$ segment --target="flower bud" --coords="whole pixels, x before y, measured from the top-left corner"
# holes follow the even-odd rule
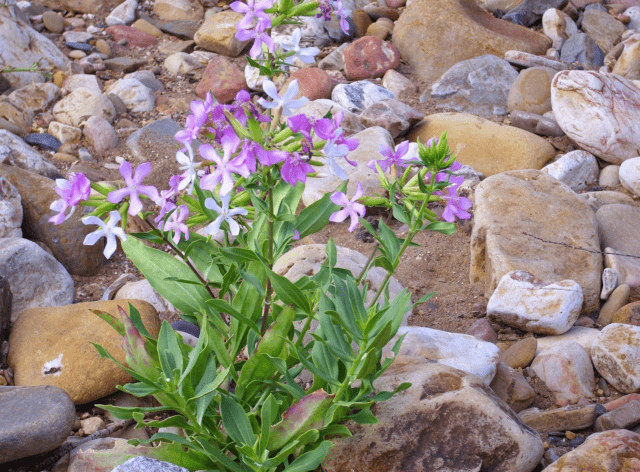
[[[122,307],[118,306],[125,330],[125,334],[122,345],[125,355],[126,362],[131,369],[149,379],[155,380],[159,373],[159,363],[150,356],[145,347],[145,340],[133,323],[130,317]]]

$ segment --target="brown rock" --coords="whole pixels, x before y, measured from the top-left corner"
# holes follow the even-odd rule
[[[374,22],[381,18],[387,18],[392,21],[397,21],[399,17],[399,13],[396,9],[386,6],[382,6],[374,2],[375,3],[370,3],[363,8],[363,9],[369,16]]]
[[[498,337],[490,323],[486,318],[481,318],[474,323],[465,333],[466,334],[471,335],[479,339],[489,342],[493,343],[497,343]]]
[[[234,11],[228,10],[209,16],[195,34],[193,38],[197,46],[209,51],[228,56],[235,57],[241,54],[242,51],[249,41],[241,41],[234,37],[237,31],[235,24],[245,16]]]
[[[205,70],[202,78],[196,89],[196,93],[200,98],[204,98],[209,90],[219,102],[224,103],[231,102],[239,91],[247,88],[245,77],[243,72],[223,56],[215,56],[208,64]]]
[[[611,324],[614,316],[620,308],[627,304],[630,292],[630,287],[626,284],[621,284],[613,291],[600,310],[599,316],[596,321],[601,325],[604,326]]]
[[[516,413],[528,407],[533,403],[536,394],[532,387],[530,386],[522,374],[504,363],[499,363],[495,376],[490,385],[491,389],[495,392],[497,396],[505,402]]]
[[[594,431],[598,432],[617,429],[628,429],[640,423],[640,401],[636,400],[633,400],[626,403],[620,407],[612,411],[606,413],[598,417],[595,422]]]
[[[377,37],[371,36],[365,36],[349,44],[344,50],[344,68],[346,75],[349,80],[356,80],[380,77],[386,72],[391,69],[395,69],[399,64],[400,56],[398,49],[391,44]]]
[[[7,101],[0,101],[0,118],[12,125],[19,130],[19,135],[26,135],[30,130],[34,115],[27,110],[20,110]],[[7,125],[1,129],[7,129],[10,131],[16,131]]]
[[[60,14],[52,11],[47,11],[42,14],[42,18],[45,28],[49,31],[53,33],[62,33],[64,30],[64,20]]]
[[[366,36],[372,36],[380,38],[381,40],[385,40],[391,31],[385,26],[377,22],[369,25],[366,32]]]
[[[204,10],[199,0],[154,0],[153,12],[161,19],[165,21],[193,21],[197,22],[202,20],[204,14]]]
[[[298,81],[299,91],[295,98],[306,97],[311,101],[319,99],[330,99],[332,90],[335,85],[328,73],[320,68],[310,67],[297,70],[291,74],[290,78],[283,86],[281,93],[284,93],[292,80],[297,79]]]
[[[612,50],[614,46],[620,42],[622,34],[626,31],[625,25],[621,22],[617,20],[606,12],[596,9],[589,9],[584,12],[583,19],[581,25],[582,30],[590,36],[596,43],[601,50],[606,54]]]
[[[355,36],[358,38],[363,37],[366,33],[367,29],[372,23],[370,16],[362,10],[356,10],[353,14],[353,20],[355,28]]]
[[[104,311],[120,319],[117,308],[118,304],[128,310],[127,300],[81,303],[67,306],[29,309],[23,312],[14,324],[10,337],[11,350],[7,361],[14,370],[14,378],[17,386],[53,385],[65,389],[75,404],[83,404],[115,392],[117,386],[133,381],[129,375],[109,359],[101,359],[91,342],[100,344],[120,362],[126,362],[122,345],[122,337],[107,323],[88,310],[96,309]],[[160,321],[154,308],[148,303],[135,300],[129,300],[139,311],[146,328],[153,336],[157,336],[160,328]],[[61,364],[60,368],[45,366],[46,363]]]
[[[613,317],[612,323],[621,323],[633,325],[640,326],[640,301],[636,301],[625,305],[616,312]]]
[[[156,45],[158,41],[156,38],[136,28],[125,25],[114,25],[105,29],[105,33],[112,37],[117,42],[126,39],[129,46],[131,46],[144,48]]]
[[[533,67],[524,70],[521,72],[511,86],[508,97],[508,103],[509,111],[520,110],[525,112],[529,112],[541,115],[551,110],[551,81],[557,71],[549,68],[539,67]]]
[[[480,8],[474,0],[444,0],[436,2],[429,0],[415,0],[409,4],[396,23],[393,36],[393,43],[399,50],[402,56],[414,69],[420,78],[430,85],[453,65],[464,60],[487,54],[503,57],[508,50],[516,50],[544,56],[547,49],[551,47],[551,40],[545,36],[518,25],[495,18]]]
[[[162,31],[147,21],[143,19],[139,19],[133,23],[132,27],[137,29],[141,31],[158,39],[162,37]]]
[[[385,128],[395,138],[407,131],[424,117],[424,114],[414,109],[408,105],[398,100],[389,99],[375,103],[361,112],[360,117],[362,123],[367,127],[379,126]]]
[[[502,359],[505,364],[512,368],[524,368],[528,366],[534,358],[537,348],[537,342],[536,338],[531,336],[518,341],[510,346],[506,351],[501,354]]]
[[[63,10],[84,13],[91,13],[95,14],[100,13],[108,13],[120,4],[123,0],[39,0],[37,4],[56,10]]]
[[[538,408],[533,408],[519,412],[521,420],[534,429],[542,433],[552,431],[580,430],[586,428],[591,427],[596,418],[596,405],[593,404],[585,406],[568,406],[546,411],[539,410]]]

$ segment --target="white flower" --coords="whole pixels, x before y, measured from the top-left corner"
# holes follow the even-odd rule
[[[348,154],[349,150],[348,146],[344,144],[335,145],[335,140],[328,140],[323,149],[324,154],[326,157],[326,164],[329,170],[330,174],[335,175],[343,180],[347,180],[349,175],[337,164],[336,159],[342,158]]]
[[[115,252],[117,245],[116,236],[123,241],[125,241],[127,237],[123,229],[117,226],[117,224],[121,218],[120,214],[116,211],[111,211],[109,220],[106,224],[96,216],[90,216],[82,218],[82,222],[86,225],[93,224],[100,226],[100,229],[88,234],[85,238],[83,244],[86,245],[94,245],[103,235],[106,239],[106,244],[104,250],[104,254],[107,259]]]
[[[186,189],[188,194],[192,195],[196,174],[193,151],[190,145],[186,144],[188,152],[188,156],[182,151],[177,152],[176,157],[177,162],[180,164],[179,168],[182,172],[180,182],[178,186],[179,191]]]
[[[240,207],[230,210],[229,208],[230,194],[228,194],[219,196],[223,206],[221,208],[213,198],[207,198],[205,201],[205,207],[212,210],[216,211],[219,215],[216,219],[205,228],[208,234],[212,235],[219,230],[222,221],[226,221],[229,225],[230,231],[233,236],[238,236],[240,228],[238,224],[232,217],[236,215],[247,215],[248,211],[244,208]]]
[[[293,33],[290,39],[287,43],[283,43],[281,47],[286,51],[294,51],[295,54],[286,58],[285,61],[288,64],[292,64],[294,58],[297,57],[306,64],[310,64],[315,62],[315,56],[320,53],[320,49],[316,47],[304,48],[300,48],[299,43],[301,39],[301,29],[297,28]]]
[[[282,116],[290,116],[293,112],[293,110],[302,107],[305,103],[309,101],[305,96],[298,99],[293,99],[299,90],[297,79],[290,83],[285,94],[281,97],[278,93],[275,84],[269,80],[265,80],[263,83],[263,90],[273,101],[269,102],[263,98],[257,100],[259,104],[268,109],[275,108],[282,106]]]

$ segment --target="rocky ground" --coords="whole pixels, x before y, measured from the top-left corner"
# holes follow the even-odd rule
[[[640,307],[640,208],[640,88],[640,4],[635,0],[606,4],[591,0],[506,0],[381,1],[349,0],[351,37],[342,33],[336,20],[324,25],[308,19],[303,26],[303,44],[321,48],[313,66],[291,71],[311,103],[302,111],[320,117],[329,109],[345,111],[344,133],[356,136],[362,145],[350,157],[361,165],[349,170],[351,186],[360,180],[368,191],[378,188],[376,176],[362,169],[382,145],[427,139],[447,131],[452,150],[467,167],[461,191],[475,202],[473,220],[459,222],[457,234],[420,233],[396,274],[397,285],[413,292],[415,300],[432,291],[437,294],[410,313],[402,355],[380,386],[409,381],[415,386],[375,412],[382,422],[336,445],[322,467],[325,472],[355,470],[501,470],[508,471],[631,470],[640,459]],[[117,368],[95,362],[84,341],[90,339],[116,349],[120,341],[88,315],[83,301],[107,311],[116,309],[113,298],[147,300],[138,307],[152,332],[162,319],[176,320],[180,317],[148,284],[120,250],[105,261],[100,247],[80,245],[88,230],[75,216],[59,227],[48,226],[55,178],[82,171],[93,181],[118,181],[121,161],[153,163],[149,183],[166,189],[168,177],[177,171],[175,134],[184,124],[192,103],[210,89],[221,101],[248,87],[254,101],[262,95],[258,77],[246,68],[248,46],[233,38],[237,18],[224,1],[151,1],[45,0],[0,6],[0,68],[42,66],[37,72],[0,73],[0,274],[3,278],[0,326],[0,464],[9,470],[112,471],[126,454],[145,455],[113,438],[145,438],[154,431],[134,430],[93,405],[101,402],[128,403],[114,386],[128,381]],[[303,244],[325,244],[330,237],[343,248],[341,264],[358,266],[374,247],[365,233],[348,233],[346,224],[332,225]],[[321,173],[306,186],[304,203],[335,187],[335,180]],[[311,245],[293,257],[301,267],[313,260]],[[102,469],[92,463],[98,449],[108,450]],[[281,29],[273,37],[287,38],[292,29]],[[85,440],[84,453],[68,452]],[[402,236],[403,225],[393,221],[390,226]],[[145,227],[133,218],[129,229]],[[20,391],[1,387],[31,385]]]

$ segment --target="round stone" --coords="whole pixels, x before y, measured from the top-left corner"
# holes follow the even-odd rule
[[[553,69],[541,67],[532,67],[522,71],[513,83],[509,92],[508,99],[508,107],[510,112],[517,110],[534,113],[541,115],[551,110],[551,81],[556,73]]]
[[[64,30],[64,21],[61,15],[53,11],[47,11],[43,13],[42,18],[45,28],[49,31],[53,33],[62,33]]]

